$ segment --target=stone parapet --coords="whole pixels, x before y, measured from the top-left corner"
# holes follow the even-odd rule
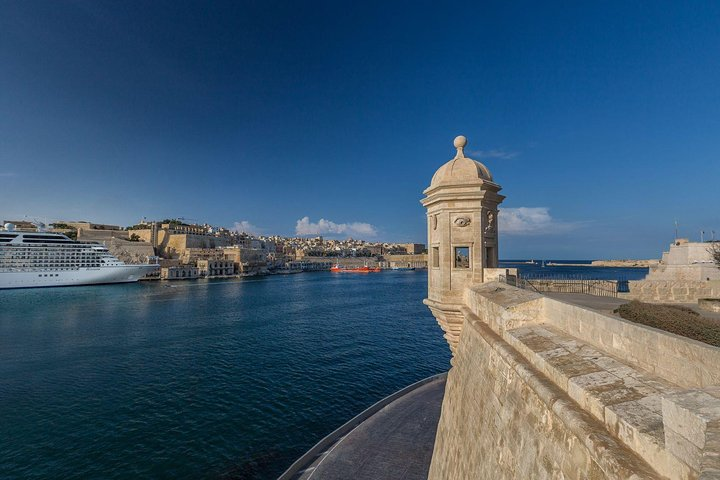
[[[632,478],[709,479],[719,471],[715,460],[720,456],[720,398],[720,349],[704,344],[499,283],[490,283],[467,288],[460,309],[463,321],[454,351],[453,367],[450,372],[430,474],[431,479],[458,478],[595,478],[618,479]]]
[[[720,298],[720,280],[703,281],[667,280],[640,280],[638,281],[629,281],[630,298],[649,303],[697,303],[700,298]]]

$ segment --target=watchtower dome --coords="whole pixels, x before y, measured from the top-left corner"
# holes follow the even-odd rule
[[[484,277],[483,268],[496,268],[498,263],[498,232],[497,227],[498,207],[505,197],[499,194],[501,187],[493,181],[493,177],[487,167],[481,163],[465,156],[464,151],[468,140],[463,136],[457,136],[453,142],[457,152],[455,157],[440,167],[433,176],[429,187],[424,192],[425,198],[420,202],[427,208],[428,236],[428,298],[426,302],[446,332],[446,336],[452,350],[456,342],[460,326],[451,317],[459,316],[458,306],[462,300],[464,289],[472,284],[483,283]],[[461,325],[462,319],[457,320]]]

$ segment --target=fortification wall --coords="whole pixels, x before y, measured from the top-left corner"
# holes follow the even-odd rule
[[[502,339],[479,321],[471,321],[466,324],[453,367],[449,373],[429,476],[429,480],[462,479],[551,479],[658,478],[646,464],[621,447],[608,436],[602,437],[587,422],[574,422],[587,416],[567,402],[557,388],[526,365]],[[603,460],[600,450],[614,448],[616,461]],[[613,477],[609,477],[601,466],[604,462],[610,464]],[[586,441],[591,438],[595,448],[588,448]]]
[[[640,280],[640,281],[629,281],[629,297],[635,300],[651,303],[695,303],[702,298],[720,298],[720,280],[702,281],[670,280],[665,281],[661,280]]]
[[[147,263],[149,257],[154,255],[154,249],[149,243],[143,242],[135,242],[124,240],[117,238],[112,238],[103,242],[111,253],[119,259],[127,263],[134,264],[140,264]]]
[[[720,349],[701,343],[495,282],[467,288],[460,310],[464,319],[448,378],[429,479],[523,478],[610,479],[643,478],[702,479],[719,478],[720,422]]]

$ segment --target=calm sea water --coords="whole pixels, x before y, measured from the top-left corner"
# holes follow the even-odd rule
[[[360,275],[316,273],[248,279],[0,291],[0,478],[66,478],[99,479],[142,478],[276,478],[288,465],[328,433],[376,401],[413,382],[449,369],[449,352],[440,329],[424,304],[427,275],[420,271]]]
[[[273,479],[319,439],[379,399],[411,383],[449,368],[449,352],[441,331],[422,301],[426,293],[427,273],[418,271],[359,275],[320,273],[229,280],[0,291],[0,478],[60,478],[105,479],[144,478],[231,478]],[[590,269],[590,276],[608,278],[640,278],[647,272],[634,269]],[[522,265],[524,272],[536,268]]]
[[[535,264],[526,264],[526,260],[504,261],[500,262],[499,267],[506,268],[518,268],[521,275],[532,276],[540,276],[561,277],[570,276],[591,279],[620,280],[639,280],[644,278],[648,273],[648,268],[595,267],[590,267],[591,260],[549,260],[545,259],[545,263],[585,264],[589,266],[542,266],[542,260],[534,260]]]

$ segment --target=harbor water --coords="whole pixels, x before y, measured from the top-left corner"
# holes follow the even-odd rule
[[[376,401],[409,384],[449,368],[449,351],[435,320],[423,303],[428,279],[425,271],[387,271],[374,274],[335,274],[327,272],[214,281],[148,282],[121,285],[0,291],[0,479],[59,478],[69,479],[186,478],[273,479],[322,437]],[[613,276],[642,277],[646,271],[622,269]]]

